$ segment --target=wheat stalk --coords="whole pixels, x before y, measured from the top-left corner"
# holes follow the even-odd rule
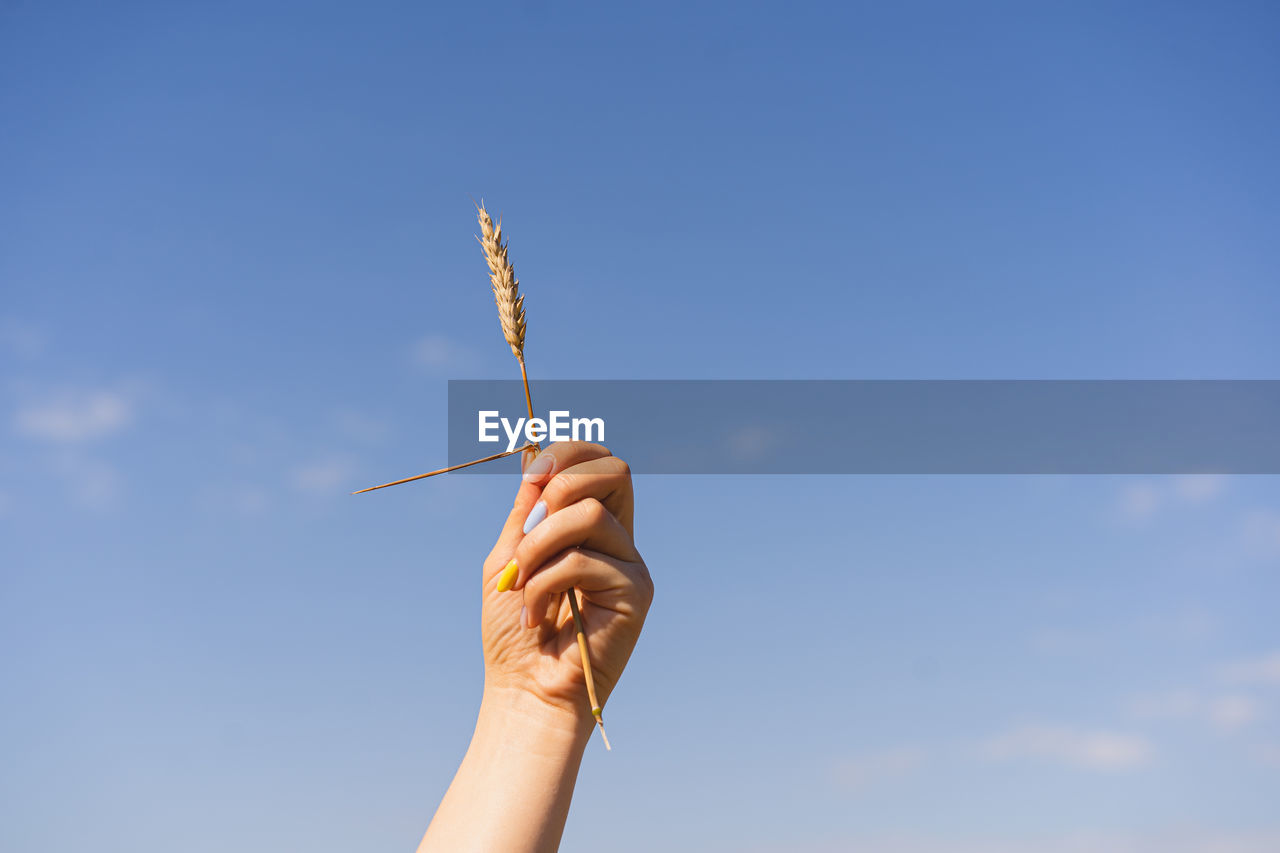
[[[520,366],[529,420],[534,418],[524,353],[526,326],[523,296],[519,294],[519,283],[508,255],[507,245],[503,242],[501,221],[495,226],[482,201],[477,205],[477,218],[481,231],[479,238],[489,270],[492,288],[504,336]],[[600,730],[606,749],[611,749],[603,724],[601,707],[597,699],[584,626],[574,590],[569,590],[568,595],[572,619],[574,623],[591,711]],[[534,452],[541,448],[534,444]]]
[[[502,452],[478,459],[439,469],[429,472],[362,489],[352,492],[352,495],[359,494],[406,483],[450,472],[482,463],[496,460],[517,453],[523,453],[536,447],[533,443],[527,443],[511,451]]]

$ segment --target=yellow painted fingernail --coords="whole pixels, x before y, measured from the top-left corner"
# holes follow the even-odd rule
[[[512,559],[504,568],[501,572],[498,577],[496,588],[497,592],[502,592],[510,590],[513,586],[518,575],[518,568],[516,560]]]

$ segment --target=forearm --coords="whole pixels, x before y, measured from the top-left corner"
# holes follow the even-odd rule
[[[418,849],[422,853],[504,850],[516,853],[546,853],[557,849],[566,820],[583,751],[591,734],[591,718],[554,708],[521,689],[486,687],[470,746]]]

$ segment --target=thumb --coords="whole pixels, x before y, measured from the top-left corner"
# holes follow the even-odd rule
[[[505,521],[502,529],[484,567],[483,578],[487,588],[513,557],[517,546],[524,536],[523,527],[529,514],[541,495],[542,487],[535,482],[522,481],[515,497],[512,508]]]

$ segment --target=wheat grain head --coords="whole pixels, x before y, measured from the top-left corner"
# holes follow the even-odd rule
[[[481,244],[489,270],[494,297],[505,339],[517,359],[523,363],[526,326],[524,299],[518,292],[519,284],[508,256],[507,246],[502,239],[501,223],[495,226],[482,201],[477,207],[477,218],[482,234],[477,238]]]

